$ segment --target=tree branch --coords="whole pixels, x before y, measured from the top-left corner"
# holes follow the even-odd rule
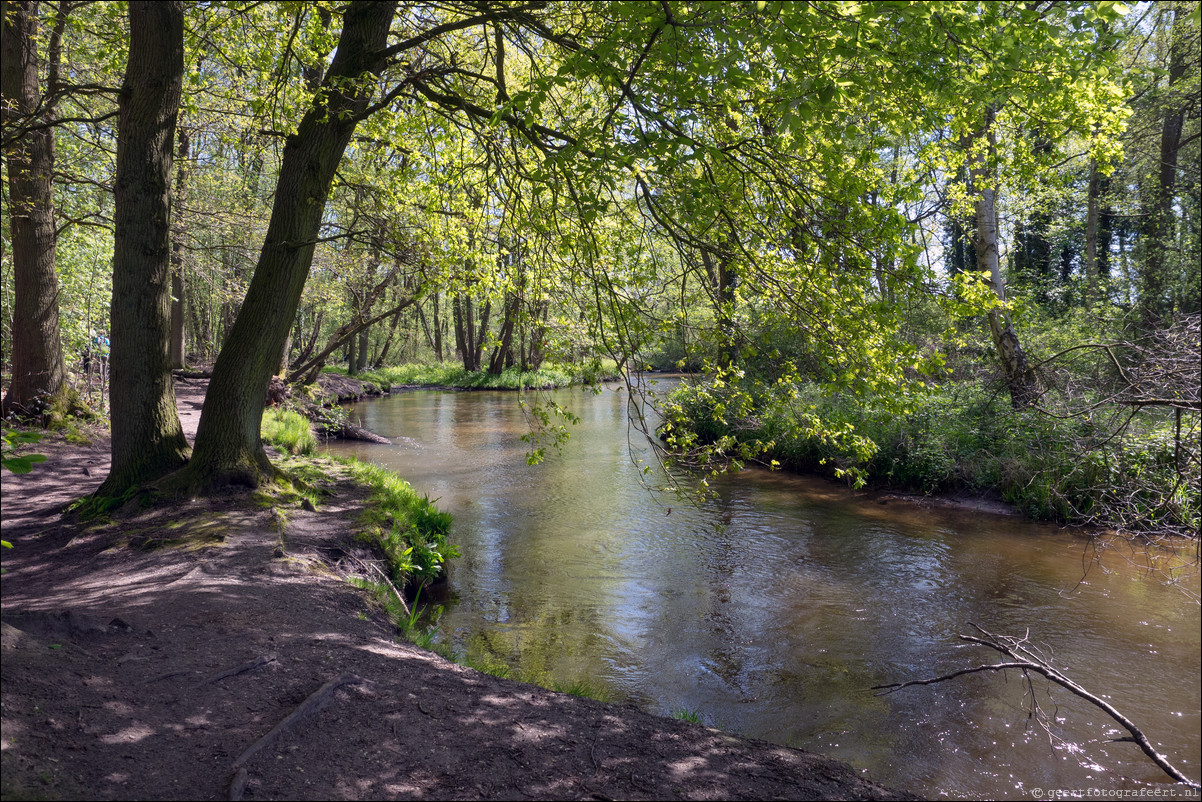
[[[1202,788],[1198,782],[1190,779],[1154,748],[1143,732],[1129,719],[1104,700],[1091,693],[1056,669],[1035,649],[1028,646],[1028,638],[994,635],[976,624],[968,623],[984,636],[959,635],[960,640],[989,648],[1008,657],[1014,661],[978,666],[959,670],[938,677],[872,686],[872,690],[881,690],[885,695],[909,686],[934,684],[972,673],[1004,671],[1011,669],[1037,673],[1099,708],[1130,733],[1130,737],[1122,739],[1136,743],[1144,753],[1174,780],[1191,788]]]

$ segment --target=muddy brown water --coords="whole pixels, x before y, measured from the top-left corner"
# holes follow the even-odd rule
[[[879,696],[868,690],[873,685],[926,677],[994,660],[995,655],[956,640],[974,622],[996,633],[1023,634],[1054,652],[1056,665],[1132,719],[1178,767],[1196,779],[1202,774],[1202,704],[1199,678],[1202,644],[1198,574],[1162,557],[1151,572],[1147,555],[1119,541],[1098,554],[1073,531],[982,512],[933,509],[854,494],[822,480],[751,470],[712,483],[717,495],[699,504],[646,488],[662,478],[641,437],[628,428],[628,389],[610,384],[599,394],[576,390],[524,395],[527,406],[553,399],[581,418],[566,445],[537,466],[526,465],[528,415],[517,393],[417,391],[356,405],[350,411],[369,429],[394,439],[394,446],[331,442],[327,449],[392,468],[454,515],[452,538],[464,555],[453,563],[437,636],[477,665],[510,666],[513,674],[566,688],[580,684],[656,713],[695,716],[709,726],[842,758],[885,785],[930,797],[1031,799],[1078,791],[1082,797],[1154,792],[1167,779],[1133,744],[1108,742],[1124,734],[1101,711],[1036,678],[1033,686],[1038,707],[1055,721],[1048,731],[1029,719],[1030,690],[1019,673],[968,676],[952,682]]]

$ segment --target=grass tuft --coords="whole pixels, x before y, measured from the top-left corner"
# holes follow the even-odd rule
[[[262,419],[261,436],[264,441],[291,455],[311,455],[316,451],[318,443],[313,434],[308,419],[294,411],[280,408],[267,409]]]

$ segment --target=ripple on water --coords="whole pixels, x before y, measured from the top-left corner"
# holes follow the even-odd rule
[[[1124,553],[1104,552],[1105,571],[1091,563],[1083,541],[1063,532],[1000,517],[867,503],[827,482],[753,471],[714,481],[715,497],[698,504],[645,490],[626,450],[625,399],[616,394],[556,396],[583,418],[565,449],[537,467],[525,465],[524,420],[514,394],[411,393],[362,405],[364,426],[400,440],[396,448],[333,446],[394,468],[456,516],[451,535],[465,553],[451,571],[456,602],[448,603],[440,626],[457,641],[567,684],[582,679],[655,712],[698,711],[708,723],[793,746],[823,750],[869,770],[876,781],[929,796],[1017,798],[1034,788],[1129,788],[1164,779],[1129,745],[1105,744],[1112,723],[1070,696],[1037,684],[1039,704],[1061,718],[1052,741],[1028,719],[1021,676],[975,676],[880,697],[865,690],[873,685],[931,676],[995,657],[956,640],[972,621],[1000,634],[1031,634],[1073,678],[1130,712],[1196,774],[1202,758],[1202,690],[1198,681],[1201,634],[1197,574],[1182,580],[1192,597],[1158,582]]]

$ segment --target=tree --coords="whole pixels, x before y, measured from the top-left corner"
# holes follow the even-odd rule
[[[1168,17],[1162,29],[1167,39],[1167,68],[1161,96],[1158,155],[1147,175],[1142,180],[1140,189],[1143,225],[1141,233],[1144,240],[1143,267],[1141,272],[1140,303],[1141,322],[1146,331],[1165,323],[1172,310],[1172,282],[1168,268],[1175,226],[1173,207],[1175,201],[1181,148],[1186,141],[1183,132],[1187,109],[1197,110],[1198,35],[1196,26],[1189,23],[1187,7],[1181,3],[1167,3],[1160,6],[1158,13]],[[1189,139],[1198,138],[1196,131]]]
[[[263,451],[259,432],[268,381],[275,372],[307,278],[331,182],[356,126],[370,104],[376,81],[388,63],[386,42],[396,3],[352,2],[346,11],[338,48],[312,104],[294,133],[286,141],[268,232],[246,297],[214,367],[189,468],[189,483],[200,488],[233,484],[257,486],[262,475],[275,472]]]
[[[991,283],[999,304],[991,307],[987,314],[991,334],[997,351],[1013,406],[1017,409],[1031,405],[1038,398],[1039,386],[1006,307],[1006,286],[1000,263],[997,205],[997,180],[988,167],[989,162],[996,159],[995,110],[990,108],[985,111],[984,127],[978,136],[970,174],[976,199],[976,237],[974,243],[978,269]]]
[[[928,151],[911,159],[957,170],[933,133],[951,130],[953,139],[982,129],[986,109],[1064,120],[1111,135],[1104,83],[1088,61],[1097,13],[1084,3],[1010,7],[933,2],[915,6],[794,4],[488,3],[416,7],[398,17],[394,5],[351,2],[342,14],[338,46],[326,70],[317,46],[298,59],[292,44],[327,24],[297,6],[293,36],[256,66],[275,87],[291,86],[289,69],[299,60],[309,88],[253,100],[252,109],[281,108],[270,129],[285,137],[271,218],[249,289],[218,357],[186,485],[256,484],[270,469],[257,435],[267,381],[278,366],[318,246],[354,229],[327,209],[343,157],[382,147],[403,152],[413,199],[441,198],[413,209],[433,220],[415,236],[431,256],[433,281],[422,289],[456,298],[457,340],[478,365],[489,331],[464,305],[468,288],[484,311],[497,301],[501,322],[495,369],[515,357],[524,314],[519,275],[506,276],[497,258],[505,238],[523,242],[522,261],[547,265],[593,338],[623,363],[656,334],[657,321],[642,308],[686,268],[716,301],[710,339],[731,364],[773,352],[747,326],[754,319],[764,331],[796,329],[818,374],[845,389],[877,391],[904,385],[922,358],[898,333],[897,304],[906,292],[924,292],[928,276],[915,257],[912,223],[898,209],[923,193],[915,175],[896,177],[898,142],[927,137]],[[1017,146],[1010,141],[983,156],[974,186],[988,187],[1004,165],[1029,181],[1028,162],[1006,158]],[[649,257],[661,247],[679,258]]]
[[[112,463],[109,475],[97,493],[116,496],[145,480],[156,478],[185,464],[189,452],[177,412],[168,354],[171,296],[171,169],[183,75],[183,3],[144,0],[129,3],[130,37],[129,59],[119,102],[120,113],[116,179],[113,193],[116,201],[111,336]]]
[[[12,380],[0,412],[5,418],[13,413],[31,415],[53,407],[77,403],[65,382],[66,374],[59,325],[59,293],[55,262],[56,232],[52,186],[55,158],[53,103],[44,106],[39,84],[38,33],[38,3],[31,0],[5,1],[3,8],[3,70],[0,86],[3,116],[3,146],[7,164],[15,293],[12,340]],[[60,14],[51,40],[49,73],[52,93],[58,78],[58,48],[65,16]]]

